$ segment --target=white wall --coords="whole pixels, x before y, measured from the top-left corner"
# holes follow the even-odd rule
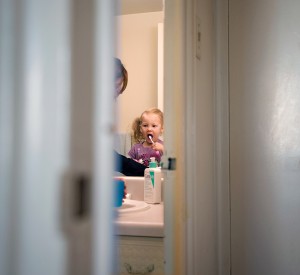
[[[299,236],[300,228],[299,214],[300,210],[300,188],[299,184],[300,174],[300,130],[299,126],[300,116],[300,63],[299,46],[300,2],[291,0],[282,1],[278,0],[261,1],[257,0],[230,0],[229,14],[230,124],[230,177],[231,199],[231,269],[233,275],[265,275],[300,274],[300,240]]]
[[[133,120],[143,112],[147,108],[157,106],[157,59],[158,23],[163,23],[163,12],[152,12],[150,13],[143,13],[118,16],[117,18],[119,26],[119,43],[118,56],[122,61],[128,71],[129,76],[129,80],[127,88],[123,94],[118,98],[117,103],[119,107],[119,131],[123,132],[130,131]]]

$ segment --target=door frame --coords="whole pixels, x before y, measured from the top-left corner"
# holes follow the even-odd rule
[[[229,148],[229,125],[230,127],[229,118],[229,54],[228,56],[229,48],[229,21],[228,16],[229,0],[216,0],[215,5],[215,34],[216,38],[215,57],[215,125],[216,129],[215,150],[215,180],[217,188],[217,227],[218,275],[229,275],[231,272],[231,267],[230,214],[230,191]]]

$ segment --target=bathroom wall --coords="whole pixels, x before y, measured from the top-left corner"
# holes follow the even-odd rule
[[[231,245],[231,275],[247,274],[263,275],[300,274],[300,241],[299,237],[300,227],[299,213],[300,209],[300,188],[299,184],[300,172],[300,130],[299,126],[300,114],[300,83],[299,28],[300,20],[299,16],[300,2],[291,0],[277,1],[229,0],[229,79],[230,87],[229,91],[230,121],[230,167]]]
[[[117,55],[123,62],[129,74],[129,81],[126,91],[119,97],[117,101],[119,122],[118,127],[118,132],[125,132],[130,131],[132,122],[134,118],[140,115],[147,108],[157,106],[157,69],[158,63],[157,59],[158,29],[158,23],[163,23],[163,12],[152,12],[148,13],[141,13],[118,16],[117,19],[119,30],[119,46]]]

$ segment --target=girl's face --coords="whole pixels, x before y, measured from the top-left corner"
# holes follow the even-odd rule
[[[150,145],[151,141],[148,136],[150,133],[153,137],[153,141],[156,142],[161,134],[163,130],[163,129],[159,115],[151,113],[147,114],[146,112],[142,117],[141,128],[140,126],[142,134],[146,141],[147,141]]]

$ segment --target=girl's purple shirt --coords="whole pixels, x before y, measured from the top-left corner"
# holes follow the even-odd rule
[[[134,144],[128,153],[129,156],[133,159],[134,159],[143,164],[146,166],[149,166],[150,161],[150,157],[155,157],[156,160],[158,164],[159,164],[161,160],[161,156],[164,154],[162,152],[153,150],[151,147],[145,147],[144,148],[143,143],[136,143],[138,144]],[[163,144],[163,142],[162,140],[158,140],[157,142]]]

